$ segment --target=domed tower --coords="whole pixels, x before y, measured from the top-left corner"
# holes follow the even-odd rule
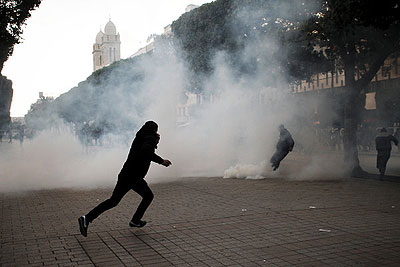
[[[100,30],[96,37],[96,41],[93,47],[93,61],[94,71],[95,71],[103,67],[111,64],[116,61],[120,60],[120,36],[117,32],[114,23],[110,20],[106,25],[104,29],[104,33]]]
[[[100,31],[96,37],[96,41],[93,45],[93,61],[94,71],[103,67],[105,65],[101,65],[103,64],[103,60],[102,55],[101,46],[104,34],[100,29]]]

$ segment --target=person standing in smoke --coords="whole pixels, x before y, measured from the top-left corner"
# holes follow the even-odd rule
[[[398,140],[392,135],[388,134],[386,128],[381,128],[380,133],[376,136],[375,141],[377,153],[377,167],[380,173],[380,179],[383,179],[386,170],[386,166],[391,154],[391,147],[392,149],[391,142],[393,142],[397,147],[398,145]]]
[[[18,138],[20,142],[20,143],[21,148],[24,140],[24,127],[22,126],[20,126],[18,130]]]
[[[287,129],[285,128],[283,124],[279,126],[279,131],[280,135],[279,136],[279,140],[276,146],[277,150],[276,151],[273,155],[270,161],[272,163],[272,167],[275,172],[277,170],[279,166],[281,161],[286,157],[289,152],[293,150],[294,142],[294,141],[291,135]]]
[[[12,143],[13,133],[12,132],[12,128],[13,127],[9,126],[8,131],[9,142],[7,143]]]
[[[147,173],[152,161],[167,167],[171,165],[170,161],[162,158],[154,153],[161,136],[157,133],[158,129],[158,125],[152,121],[147,121],[137,133],[135,138],[132,143],[127,159],[123,166],[123,167],[118,176],[118,180],[110,198],[101,203],[93,209],[86,215],[79,218],[78,221],[81,234],[86,237],[88,226],[92,221],[105,211],[117,206],[120,201],[128,191],[132,189],[142,197],[142,200],[128,225],[131,227],[142,227],[146,225],[146,221],[141,220],[147,208],[148,208],[154,197],[152,192],[144,178]]]
[[[400,139],[400,128],[396,128],[395,132],[394,132],[393,136],[398,140]],[[400,152],[400,148],[398,145],[398,152]]]

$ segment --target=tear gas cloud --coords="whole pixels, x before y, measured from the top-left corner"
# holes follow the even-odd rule
[[[185,93],[188,76],[188,67],[179,53],[180,49],[160,46],[152,56],[143,58],[140,64],[145,77],[140,84],[141,90],[131,95],[121,95],[107,98],[109,102],[100,104],[106,109],[114,108],[121,115],[128,116],[137,125],[141,125],[148,120],[155,120],[159,125],[160,141],[157,152],[160,156],[171,160],[173,164],[169,169],[153,163],[147,178],[150,183],[168,181],[180,177],[199,176],[215,176],[231,178],[249,178],[280,177],[279,173],[271,172],[269,160],[274,151],[278,136],[277,126],[283,123],[292,133],[296,142],[296,125],[292,119],[298,111],[286,83],[275,82],[275,87],[266,86],[276,66],[267,62],[250,75],[237,76],[237,71],[229,64],[228,56],[222,51],[216,54],[213,62],[214,72],[203,81],[204,95],[212,95],[212,101],[205,99],[201,104],[193,106],[195,110],[185,126],[177,127],[177,106],[180,102],[180,96]],[[107,135],[108,145],[92,147],[85,151],[70,126],[60,123],[59,127],[44,131],[32,139],[27,139],[21,149],[18,144],[0,144],[1,153],[0,166],[0,192],[38,189],[59,188],[88,188],[113,186],[128,153],[135,131],[127,137]],[[243,63],[250,58],[258,59],[260,53],[267,53],[272,62],[277,46],[273,40],[265,39],[248,43],[241,55]],[[287,178],[300,179],[324,177],[328,168],[312,161],[313,163],[296,174],[290,173]],[[145,107],[142,113],[135,112],[131,107],[139,104]],[[304,134],[303,141],[309,138]]]
[[[115,181],[114,177],[119,165],[123,159],[123,154],[119,147],[113,148],[103,148],[101,153],[97,153],[93,151],[86,153],[77,138],[68,129],[62,125],[59,129],[55,129],[44,131],[31,140],[27,139],[22,146],[17,142],[13,142],[13,144],[1,143],[0,170],[0,192],[10,192],[32,190],[48,188],[63,188],[76,187],[89,188],[95,186],[99,187],[112,185]]]

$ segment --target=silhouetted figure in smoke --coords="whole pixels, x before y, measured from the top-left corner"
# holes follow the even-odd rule
[[[12,129],[10,126],[8,129],[8,134],[9,142],[7,143],[12,143],[13,133],[12,134]]]
[[[335,152],[337,148],[340,152],[340,143],[339,145],[340,136],[339,129],[335,128],[332,128],[331,131],[331,137],[330,135],[331,141],[331,149]]]
[[[377,168],[379,169],[380,175],[380,180],[384,177],[386,169],[386,166],[391,154],[391,147],[392,149],[391,142],[393,142],[397,147],[398,143],[398,140],[392,135],[388,134],[386,129],[382,128],[380,132],[375,139],[376,149],[378,153],[377,156]]]
[[[91,136],[95,143],[95,145],[101,145],[101,143],[100,139],[103,133],[103,130],[99,127],[101,126],[96,125],[92,128],[91,132]]]
[[[21,148],[24,140],[24,130],[23,126],[20,126],[18,130],[18,139],[20,142]]]
[[[397,128],[394,133],[393,136],[398,140],[400,140],[400,128]],[[398,145],[398,152],[400,152],[400,148]]]
[[[272,157],[270,161],[272,163],[272,167],[274,171],[279,167],[281,161],[286,157],[289,152],[293,150],[294,142],[294,141],[291,135],[288,130],[283,126],[285,125],[280,125],[279,128],[280,135],[279,136],[279,140],[276,146],[277,150]]]
[[[147,222],[141,220],[146,210],[152,201],[154,196],[152,192],[144,178],[148,171],[151,161],[161,164],[167,167],[171,165],[170,161],[162,158],[155,153],[160,137],[157,132],[158,126],[154,121],[147,121],[137,133],[135,139],[134,139],[126,161],[118,176],[118,180],[111,197],[98,205],[85,216],[78,218],[81,234],[86,237],[88,225],[103,212],[116,206],[128,191],[132,189],[143,198],[132,218],[129,224],[132,227],[143,227]]]
[[[82,145],[82,147],[85,153],[88,153],[88,147],[91,142],[90,129],[89,123],[85,122],[79,126],[78,131],[77,130],[78,137]]]

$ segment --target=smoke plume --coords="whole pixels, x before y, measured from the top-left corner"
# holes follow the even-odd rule
[[[171,48],[171,44],[160,45],[151,56],[143,57],[134,67],[127,65],[120,66],[119,72],[138,73],[144,78],[134,84],[130,81],[123,82],[121,75],[111,73],[106,82],[109,86],[102,101],[98,103],[99,113],[114,119],[126,118],[135,126],[130,132],[122,134],[109,133],[104,137],[103,146],[95,146],[85,147],[80,143],[73,126],[62,123],[57,127],[42,132],[32,139],[26,139],[22,146],[15,143],[11,145],[4,143],[0,144],[1,153],[0,168],[0,192],[57,188],[88,188],[112,186],[116,181],[118,173],[124,162],[136,130],[147,120],[155,120],[159,125],[160,141],[157,152],[161,157],[171,160],[173,164],[169,169],[153,163],[147,178],[150,183],[165,181],[182,177],[193,177],[216,176],[228,178],[249,178],[284,177],[292,179],[305,179],[310,176],[316,178],[324,176],[330,168],[312,160],[298,172],[293,171],[286,175],[271,171],[269,160],[274,152],[278,136],[278,125],[283,124],[291,131],[296,142],[310,143],[309,136],[303,133],[296,122],[296,116],[300,110],[288,88],[285,77],[278,77],[275,64],[278,46],[275,40],[264,37],[248,42],[237,59],[238,62],[258,62],[258,67],[245,75],[238,75],[238,68],[232,67],[230,57],[223,50],[216,53],[213,63],[213,73],[203,80],[203,93],[197,104],[190,107],[190,118],[185,125],[177,126],[177,106],[183,103],[181,96],[185,95],[189,78],[188,64],[183,60],[179,47]],[[136,88],[134,92],[128,94],[126,88]],[[246,18],[251,18],[252,14],[246,13]]]

